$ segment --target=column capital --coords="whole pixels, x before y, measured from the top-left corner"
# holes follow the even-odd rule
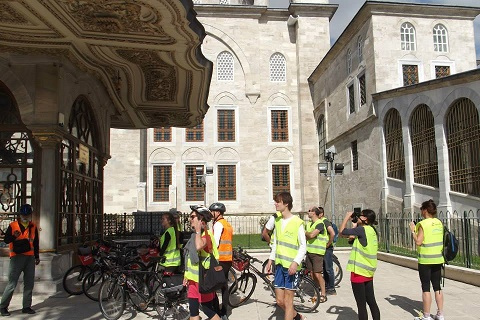
[[[52,126],[29,126],[29,128],[32,132],[34,139],[39,143],[41,147],[55,147],[60,144],[63,138],[65,132],[63,129]]]

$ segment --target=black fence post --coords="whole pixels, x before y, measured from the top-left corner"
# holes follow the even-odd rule
[[[465,252],[466,266],[467,268],[471,268],[471,261],[470,242],[470,222],[468,218],[467,217],[467,213],[468,212],[464,211],[464,218],[465,232],[464,236],[465,240],[464,239],[465,247]]]
[[[390,249],[389,238],[390,238],[389,223],[388,212],[385,216],[385,228],[386,226],[385,234],[386,252],[389,253],[390,253]]]

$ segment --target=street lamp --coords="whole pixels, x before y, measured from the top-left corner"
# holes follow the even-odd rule
[[[327,182],[329,179],[331,186],[331,202],[332,222],[334,222],[335,212],[335,188],[334,181],[335,175],[343,175],[344,165],[343,163],[333,163],[336,153],[337,155],[335,146],[331,146],[331,147],[325,150],[325,160],[328,163],[318,163],[318,168],[320,173],[327,176]],[[330,176],[327,175],[328,171],[330,162]]]

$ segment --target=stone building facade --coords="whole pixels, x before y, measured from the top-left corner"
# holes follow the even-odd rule
[[[333,146],[337,149],[334,162],[343,163],[345,168],[342,176],[335,177],[335,208],[337,212],[359,208],[370,208],[381,213],[386,212],[413,211],[428,196],[440,201],[440,210],[452,210],[451,203],[443,196],[439,197],[438,185],[435,190],[414,196],[412,185],[405,187],[405,178],[392,176],[391,172],[402,167],[403,163],[385,160],[390,137],[385,132],[386,125],[380,113],[384,107],[379,107],[372,98],[373,94],[396,88],[396,96],[400,96],[415,84],[446,76],[444,90],[448,91],[448,76],[476,68],[473,26],[472,20],[480,13],[479,8],[466,8],[450,6],[370,2],[367,1],[317,67],[309,78],[313,98],[315,119],[318,129],[320,153],[320,161],[324,152]],[[331,205],[326,193],[331,182],[322,177],[319,181],[320,198],[324,197]],[[439,176],[448,176],[448,172],[439,167]],[[405,131],[409,122],[403,117],[402,125]],[[406,106],[402,105],[399,109],[402,115]],[[401,131],[393,133],[402,135]]]

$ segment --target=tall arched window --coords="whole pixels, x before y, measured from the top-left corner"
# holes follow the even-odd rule
[[[67,250],[79,244],[96,239],[101,238],[103,233],[103,173],[104,157],[101,151],[101,142],[92,108],[86,97],[81,96],[76,99],[72,107],[67,129],[69,134],[64,137],[60,149],[60,182],[59,211],[57,215],[57,245],[60,251]]]
[[[217,65],[216,63],[217,71],[217,80],[220,81],[234,81],[234,61],[233,56],[230,52],[224,51],[217,56]]]
[[[270,58],[270,81],[273,82],[285,82],[286,80],[286,60],[284,56],[282,54],[277,52],[273,54]]]
[[[473,102],[467,98],[462,98],[455,101],[449,108],[446,115],[446,132],[449,160],[450,180],[451,190],[480,197],[480,125],[478,112]]]
[[[387,165],[387,176],[396,179],[405,180],[405,167],[404,148],[402,136],[402,127],[400,114],[396,109],[392,109],[387,112],[384,123],[384,129],[386,149]]]
[[[364,42],[362,36],[359,36],[358,38],[357,45],[357,49],[358,59],[360,63],[363,59],[363,50]]]
[[[447,29],[441,24],[437,24],[433,29],[433,33],[434,51],[439,52],[447,52],[448,50],[448,36]]]
[[[346,57],[346,64],[347,74],[350,74],[352,70],[352,53],[351,49],[348,49]]]
[[[319,162],[324,162],[325,160],[326,139],[325,119],[324,115],[321,115],[318,121],[317,126],[317,132],[319,144]]]
[[[415,30],[414,26],[410,23],[406,22],[401,25],[401,49],[404,50],[408,50],[412,51],[416,50]]]
[[[414,182],[417,183],[434,187],[438,187],[438,164],[436,143],[435,138],[434,117],[429,107],[424,104],[419,104],[412,113],[410,126],[411,136],[411,140],[413,155],[413,164]]]

